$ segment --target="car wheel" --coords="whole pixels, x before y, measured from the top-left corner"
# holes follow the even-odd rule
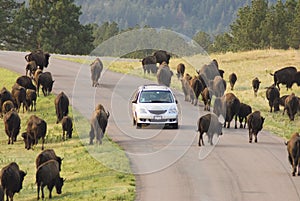
[[[174,123],[176,124],[172,124],[172,128],[174,129],[178,129],[178,123]]]
[[[142,125],[141,123],[136,123],[136,128],[139,129],[143,126]]]
[[[133,118],[133,126],[137,125],[136,124],[136,121],[134,117]]]

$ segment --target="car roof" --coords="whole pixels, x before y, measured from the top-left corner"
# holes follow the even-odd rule
[[[154,90],[172,91],[170,89],[170,88],[164,85],[153,84],[149,84],[147,85],[143,85],[139,87],[140,92],[141,91]]]

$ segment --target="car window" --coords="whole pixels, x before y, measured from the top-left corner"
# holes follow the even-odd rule
[[[169,91],[142,91],[140,96],[139,101],[141,103],[173,103],[174,101],[174,99],[171,92]]]

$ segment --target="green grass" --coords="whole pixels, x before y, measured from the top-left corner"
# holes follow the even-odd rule
[[[130,173],[130,166],[127,158],[119,146],[106,137],[105,137],[102,145],[95,145],[91,146],[87,145],[88,141],[89,124],[87,119],[83,118],[77,111],[72,111],[72,107],[70,107],[70,115],[74,120],[74,127],[75,131],[72,138],[65,141],[62,140],[62,131],[61,124],[56,124],[56,120],[54,103],[55,95],[46,96],[40,96],[37,101],[37,112],[31,112],[19,113],[21,120],[21,129],[20,133],[25,131],[27,120],[31,114],[35,114],[44,119],[47,123],[47,133],[45,149],[50,148],[54,149],[56,154],[64,158],[62,166],[61,177],[67,178],[61,195],[57,195],[55,189],[53,191],[53,200],[70,200],[74,201],[79,200],[135,200],[135,179],[134,175]],[[1,147],[0,168],[13,161],[17,162],[22,170],[28,171],[21,192],[15,195],[15,200],[29,201],[36,200],[37,196],[37,190],[35,182],[35,158],[41,151],[41,145],[40,143],[31,150],[25,150],[24,143],[19,134],[17,141],[14,145],[8,145],[3,123],[0,123],[0,141]],[[5,69],[0,68],[1,79],[0,80],[0,87],[4,85],[9,91],[19,75]],[[48,199],[48,191],[45,187],[45,195]],[[99,160],[97,155],[101,155],[104,160]],[[80,122],[80,127],[75,126]]]
[[[177,64],[181,62],[186,65],[186,72],[192,75],[196,75],[195,69],[199,69],[211,59],[217,59],[219,64],[219,68],[225,70],[224,78],[227,82],[227,92],[232,92],[243,102],[251,105],[253,110],[259,110],[266,119],[264,126],[264,129],[272,132],[277,135],[288,139],[293,132],[300,132],[300,115],[298,114],[293,122],[290,122],[287,115],[282,115],[283,108],[281,107],[281,111],[276,113],[270,113],[267,99],[265,94],[267,90],[264,88],[273,84],[273,78],[270,74],[283,67],[291,65],[296,66],[300,71],[300,51],[292,50],[255,50],[257,51],[242,52],[236,53],[216,54],[212,55],[208,58],[202,55],[186,58],[171,58],[169,66],[175,73]],[[152,75],[145,75],[143,74],[141,62],[126,62],[117,60],[109,63],[104,63],[104,67],[117,72],[138,76],[156,81],[156,77]],[[262,81],[257,97],[254,97],[251,85],[252,79],[257,77]],[[236,72],[238,79],[233,92],[229,88],[228,78],[232,72]],[[282,96],[293,92],[300,97],[300,88],[295,84],[291,90],[287,91],[284,86],[281,87],[280,94]],[[181,90],[181,84],[175,75],[172,78],[172,87]],[[83,61],[76,59],[77,62],[83,63]]]

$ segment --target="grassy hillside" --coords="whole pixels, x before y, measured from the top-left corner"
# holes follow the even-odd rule
[[[171,59],[169,65],[175,73],[177,64],[181,62],[186,65],[186,71],[192,75],[196,75],[195,70],[200,68],[206,62],[211,59],[217,59],[220,69],[225,70],[224,78],[227,82],[227,92],[232,92],[243,102],[251,105],[253,110],[259,110],[266,119],[264,129],[268,130],[280,136],[287,138],[294,132],[300,132],[300,114],[298,114],[293,122],[289,121],[287,114],[282,115],[283,107],[280,108],[280,112],[274,113],[269,112],[270,109],[266,97],[266,89],[264,88],[273,84],[273,78],[270,74],[283,67],[291,65],[297,67],[300,71],[300,51],[290,50],[286,51],[282,50],[258,50],[249,52],[231,53],[210,55],[210,58],[203,58],[203,56],[196,56],[191,58]],[[119,61],[118,60],[111,63],[104,61],[104,66],[111,70],[127,74],[132,74],[156,81],[156,77],[152,75],[144,75],[142,69],[140,61],[131,62]],[[253,78],[258,77],[262,82],[256,98],[254,96],[251,84]],[[295,84],[291,90],[287,91],[285,86],[281,86],[280,95],[285,95],[293,92],[298,96],[300,96],[300,88]],[[228,77],[232,72],[236,73],[238,78],[233,92],[229,89]],[[181,85],[176,76],[173,76],[171,86],[180,90],[181,90]],[[91,62],[77,59],[76,62]]]
[[[25,132],[27,120],[31,114],[35,114],[45,120],[48,126],[45,149],[50,148],[54,149],[57,155],[63,157],[61,176],[66,179],[61,195],[58,196],[54,188],[53,193],[53,200],[70,200],[74,201],[79,200],[134,200],[135,194],[135,179],[133,175],[116,171],[107,167],[100,162],[96,160],[89,154],[88,150],[98,149],[96,151],[104,155],[110,155],[109,151],[111,144],[121,150],[115,143],[109,143],[109,139],[105,137],[103,145],[93,145],[94,147],[87,148],[89,125],[88,121],[76,114],[76,121],[81,123],[80,129],[84,129],[79,133],[86,133],[86,136],[78,136],[75,125],[75,131],[72,138],[62,142],[62,133],[61,124],[55,124],[56,122],[54,103],[55,95],[51,95],[47,97],[39,96],[37,103],[37,112],[20,112],[21,122],[21,132]],[[7,145],[8,139],[4,130],[3,120],[1,118],[0,129],[0,142],[1,146],[0,159],[0,168],[14,161],[18,163],[21,169],[27,171],[27,175],[25,178],[22,191],[14,196],[15,200],[29,201],[36,200],[37,196],[37,190],[35,182],[35,158],[41,151],[41,144],[39,144],[32,150],[25,150],[23,141],[20,134],[15,145]],[[9,91],[19,75],[4,69],[0,69],[1,78],[0,81],[0,87],[5,86]],[[106,160],[111,160],[111,163],[117,163],[125,169],[129,169],[129,162],[124,153],[120,152],[119,156],[115,158],[106,156]],[[45,187],[45,195],[48,201],[48,191]],[[75,111],[70,107],[71,112],[70,117]]]

